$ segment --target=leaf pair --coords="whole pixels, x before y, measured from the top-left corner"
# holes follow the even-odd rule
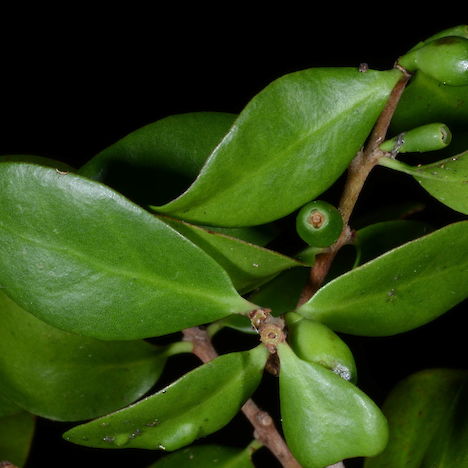
[[[158,449],[172,451],[189,444],[195,440],[219,430],[234,417],[259,384],[268,353],[265,346],[261,345],[252,350],[224,355],[195,369],[182,377],[171,385],[127,408],[80,426],[73,428],[64,435],[65,439],[81,445],[104,448],[135,448]]]

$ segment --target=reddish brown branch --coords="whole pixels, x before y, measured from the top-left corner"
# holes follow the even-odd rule
[[[254,437],[272,452],[285,468],[302,468],[290,451],[282,437],[278,431],[272,418],[267,412],[263,411],[256,405],[251,398],[242,406],[242,411],[254,428]],[[193,353],[204,363],[215,359],[218,355],[212,344],[206,330],[195,327],[183,331],[185,341],[190,341],[193,345]]]

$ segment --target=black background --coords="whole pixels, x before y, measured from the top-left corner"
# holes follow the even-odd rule
[[[463,21],[463,14],[448,7],[411,15],[400,5],[371,5],[368,9],[348,8],[332,5],[327,12],[310,4],[308,9],[303,6],[273,7],[252,11],[228,4],[221,9],[204,10],[177,5],[171,13],[153,10],[100,12],[80,10],[21,11],[2,17],[0,88],[0,154],[35,154],[61,160],[79,166],[105,147],[137,128],[171,114],[195,111],[216,111],[239,112],[254,95],[274,79],[289,72],[316,66],[358,66],[362,61],[377,69],[390,69],[397,57],[422,39]],[[461,306],[429,325],[402,335],[380,339],[344,337],[354,352],[360,374],[360,386],[379,402],[394,383],[407,374],[426,367],[464,367],[464,335]],[[53,467],[146,466],[159,455],[145,451],[101,451],[73,446],[61,440],[61,433],[74,424],[56,423],[41,420],[27,468]],[[434,224],[444,224],[460,217],[430,199],[408,179],[377,167],[361,197],[361,211],[408,196],[427,202]],[[213,439],[234,445],[248,444],[252,431],[240,415]],[[276,379],[268,375],[255,398],[274,414],[279,414],[275,397]],[[197,362],[176,357],[158,385],[168,381]],[[238,349],[236,332],[223,332],[217,344],[221,350]],[[256,459],[259,466],[277,466],[267,455]]]

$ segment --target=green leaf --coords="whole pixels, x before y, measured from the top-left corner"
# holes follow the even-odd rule
[[[79,170],[80,174],[106,184],[141,204],[155,203],[164,203],[177,196],[193,182],[210,153],[228,131],[236,117],[234,114],[211,112],[195,112],[170,116],[145,126],[131,133],[98,154]]]
[[[233,313],[244,313],[256,308],[237,294],[227,275],[213,259],[160,220],[104,185],[73,174],[62,175],[51,169],[29,164],[5,163],[0,165],[0,283],[9,296],[28,311],[52,325],[62,329],[102,339],[118,340],[143,338],[165,334],[219,319]]]
[[[185,237],[201,248],[209,255],[218,262],[221,267],[228,273],[236,289],[242,294],[254,289],[283,271],[296,266],[300,266],[301,262],[281,254],[221,233],[197,226],[161,215],[160,219],[179,232]]]
[[[303,361],[296,356],[287,344],[281,344],[278,348],[281,363],[280,383],[281,416],[285,437],[289,447],[302,466],[309,468],[322,468],[347,458],[362,456],[373,456],[383,450],[387,441],[388,431],[385,418],[373,401],[354,385],[320,365]]]
[[[133,200],[143,205],[167,202],[188,188],[195,179],[209,155],[229,129],[237,115],[218,112],[194,112],[189,113],[173,115],[143,127],[131,133],[97,155],[81,168],[77,173],[106,184]],[[268,225],[255,228],[239,228],[235,229],[213,228],[226,234],[260,245],[264,245],[275,237],[277,233],[273,226]]]
[[[394,248],[431,232],[434,229],[428,224],[420,221],[410,220],[395,220],[391,221],[385,221],[370,225],[357,231],[354,238],[354,243],[358,253],[357,257],[356,264],[363,264]]]
[[[234,123],[231,129],[212,153],[194,184],[180,197],[165,205],[153,209],[196,223],[229,226],[241,226],[258,225],[283,217],[322,193],[336,181],[364,142],[401,73],[396,70],[382,72],[371,70],[363,73],[351,68],[319,68],[300,71],[286,75],[273,82],[251,100]]]
[[[157,449],[172,451],[187,445],[200,438],[219,430],[234,417],[259,384],[268,353],[265,347],[261,345],[252,350],[224,355],[193,370],[157,393],[125,409],[77,427],[73,428],[64,434],[65,439],[80,445],[103,448],[134,448]]]
[[[0,417],[0,461],[8,461],[18,466],[24,466],[28,456],[34,432],[35,420],[34,416],[25,412],[12,415]]]
[[[388,446],[380,455],[367,459],[365,463],[365,468],[400,468],[459,467],[466,466],[468,459],[468,430],[467,395],[468,372],[463,370],[443,369],[427,369],[411,375],[400,382],[393,388],[383,405],[382,410],[388,419],[390,431]],[[464,441],[463,445],[456,446],[459,441]]]
[[[468,220],[449,225],[430,234],[405,244],[337,278],[324,286],[306,303],[297,310],[302,316],[322,322],[334,330],[345,333],[368,336],[383,336],[397,334],[420,326],[434,319],[445,312],[468,296]]]
[[[251,461],[249,451],[231,447],[215,445],[201,445],[185,448],[166,456],[147,468],[255,468]]]
[[[0,392],[12,402],[34,414],[50,419],[72,421],[96,417],[121,408],[135,401],[151,388],[162,372],[166,358],[163,350],[142,341],[107,342],[76,335],[51,327],[23,310],[2,293],[0,293],[0,377]]]
[[[417,167],[411,166],[399,161],[386,157],[379,160],[380,165],[412,175],[420,184],[426,190],[434,197],[438,200],[451,208],[464,214],[468,214],[468,150],[462,153],[434,163]]]
[[[396,111],[392,119],[390,130],[393,134],[397,134],[424,124],[428,124],[434,122],[443,122],[450,128],[454,135],[454,140],[456,140],[456,128],[461,127],[466,129],[466,123],[468,120],[468,86],[451,86],[443,84],[423,73],[418,71],[406,88],[397,107]]]

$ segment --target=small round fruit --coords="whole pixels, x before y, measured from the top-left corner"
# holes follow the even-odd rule
[[[321,365],[329,369],[343,378],[354,383],[356,382],[357,374],[354,358],[349,348],[333,331],[323,324],[315,321],[303,318],[297,313],[292,312],[286,315],[286,322],[288,326],[288,343],[298,357],[305,361]]]
[[[300,237],[308,244],[315,247],[327,247],[334,243],[339,237],[343,229],[343,221],[340,212],[332,205],[323,201],[316,200],[307,204],[301,208],[296,219],[296,230]]]

